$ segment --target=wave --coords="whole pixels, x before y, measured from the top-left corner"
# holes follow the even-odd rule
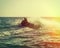
[[[3,27],[8,27],[15,26],[19,24],[20,24],[23,19],[23,17],[0,17],[0,28]]]

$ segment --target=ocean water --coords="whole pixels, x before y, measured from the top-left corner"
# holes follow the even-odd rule
[[[46,42],[53,42],[57,42],[57,39],[52,40],[54,39],[48,34],[47,29],[43,27],[39,29],[34,29],[27,27],[18,27],[18,26],[21,22],[23,19],[23,17],[0,17],[0,48],[57,48],[57,44],[46,44]],[[60,40],[59,38],[58,40]],[[60,37],[60,36],[59,35],[59,37]],[[55,40],[56,41],[54,41],[54,40]]]

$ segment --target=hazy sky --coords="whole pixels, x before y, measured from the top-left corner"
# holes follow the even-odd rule
[[[27,17],[34,16],[32,17],[36,16],[34,17],[47,16],[60,16],[60,0],[0,0],[0,16],[29,16]]]

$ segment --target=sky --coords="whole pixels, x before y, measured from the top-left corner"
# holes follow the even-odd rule
[[[0,0],[0,17],[3,16],[3,17],[7,16],[10,17],[8,16],[13,17],[17,17],[15,16],[22,17],[60,17],[60,0]]]

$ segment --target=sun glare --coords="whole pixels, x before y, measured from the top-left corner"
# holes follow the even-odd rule
[[[48,18],[50,19],[44,18],[40,18],[40,22],[46,26],[47,29],[48,27],[49,31],[50,31],[52,32],[48,33],[49,35],[54,36],[59,36],[60,34],[60,22],[58,21],[60,21],[58,17],[58,19],[53,17],[54,18]]]

